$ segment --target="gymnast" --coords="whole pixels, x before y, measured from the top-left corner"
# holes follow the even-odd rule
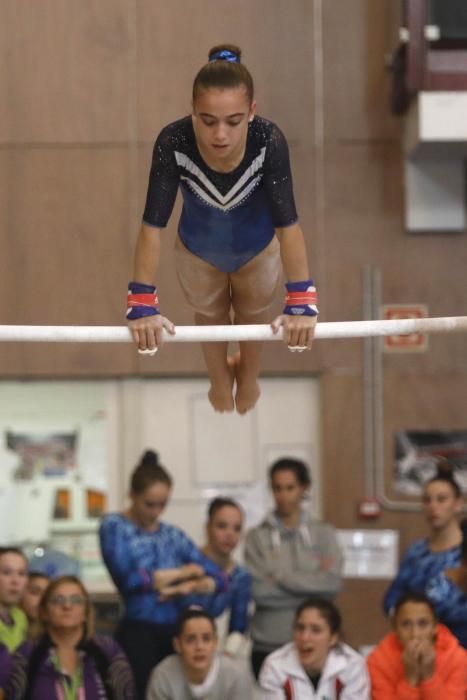
[[[140,352],[154,354],[162,340],[162,330],[175,335],[174,323],[160,314],[157,291],[154,283],[160,255],[160,232],[166,227],[172,212],[179,184],[183,195],[183,206],[175,247],[177,274],[187,301],[194,310],[196,325],[221,325],[236,324],[266,323],[282,268],[287,281],[285,309],[271,324],[274,334],[283,327],[285,341],[292,352],[310,348],[318,313],[316,289],[309,275],[305,243],[295,207],[287,141],[275,124],[257,115],[252,76],[241,62],[241,49],[230,44],[211,48],[208,63],[201,68],[194,81],[192,100],[193,114],[165,126],[155,143],[142,226],[136,243],[133,281],[129,283],[127,319],[133,338]],[[254,407],[260,395],[258,383],[261,344],[257,342],[240,343],[240,353],[228,358],[226,342],[203,343],[203,352],[210,380],[209,399],[216,412],[233,411],[243,414]]]

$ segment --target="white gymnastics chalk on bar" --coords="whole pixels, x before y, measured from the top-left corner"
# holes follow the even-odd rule
[[[413,333],[436,333],[467,332],[467,317],[443,317],[437,318],[382,320],[339,322],[325,322],[317,324],[315,335],[316,339],[348,338],[357,338],[393,335],[407,335]],[[132,338],[127,326],[42,326],[0,325],[0,342],[91,342],[95,343],[124,342],[131,342]],[[164,332],[164,341],[169,342],[264,341],[282,340],[282,333],[274,334],[269,325],[251,325],[212,326],[176,326],[176,335],[172,336]]]

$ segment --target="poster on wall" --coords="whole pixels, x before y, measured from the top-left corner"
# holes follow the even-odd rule
[[[41,552],[34,561],[36,568],[55,575],[46,567],[67,558],[76,562],[85,581],[91,578],[97,583],[105,575],[98,558],[97,528],[101,517],[107,508],[109,484],[110,415],[112,411],[110,385],[105,382],[18,382],[8,381],[0,383],[0,545],[19,545],[32,557]]]
[[[454,466],[454,475],[463,492],[467,494],[467,429],[463,430],[403,430],[395,432],[394,441],[394,488],[397,492],[408,495],[421,495],[424,482],[435,475],[439,458],[445,458]]]

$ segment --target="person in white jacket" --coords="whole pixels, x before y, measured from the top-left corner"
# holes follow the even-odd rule
[[[265,700],[370,700],[370,682],[364,658],[349,646],[340,641],[341,616],[335,605],[327,599],[310,598],[303,602],[296,611],[293,633],[293,641],[283,646],[266,657],[259,676],[259,683]]]

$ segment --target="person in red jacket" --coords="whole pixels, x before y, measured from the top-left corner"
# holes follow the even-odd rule
[[[467,696],[467,653],[459,644],[456,638],[442,625],[437,624],[433,608],[429,600],[424,594],[408,593],[396,603],[393,620],[394,630],[386,636],[367,658],[372,688],[372,700],[465,700]]]

